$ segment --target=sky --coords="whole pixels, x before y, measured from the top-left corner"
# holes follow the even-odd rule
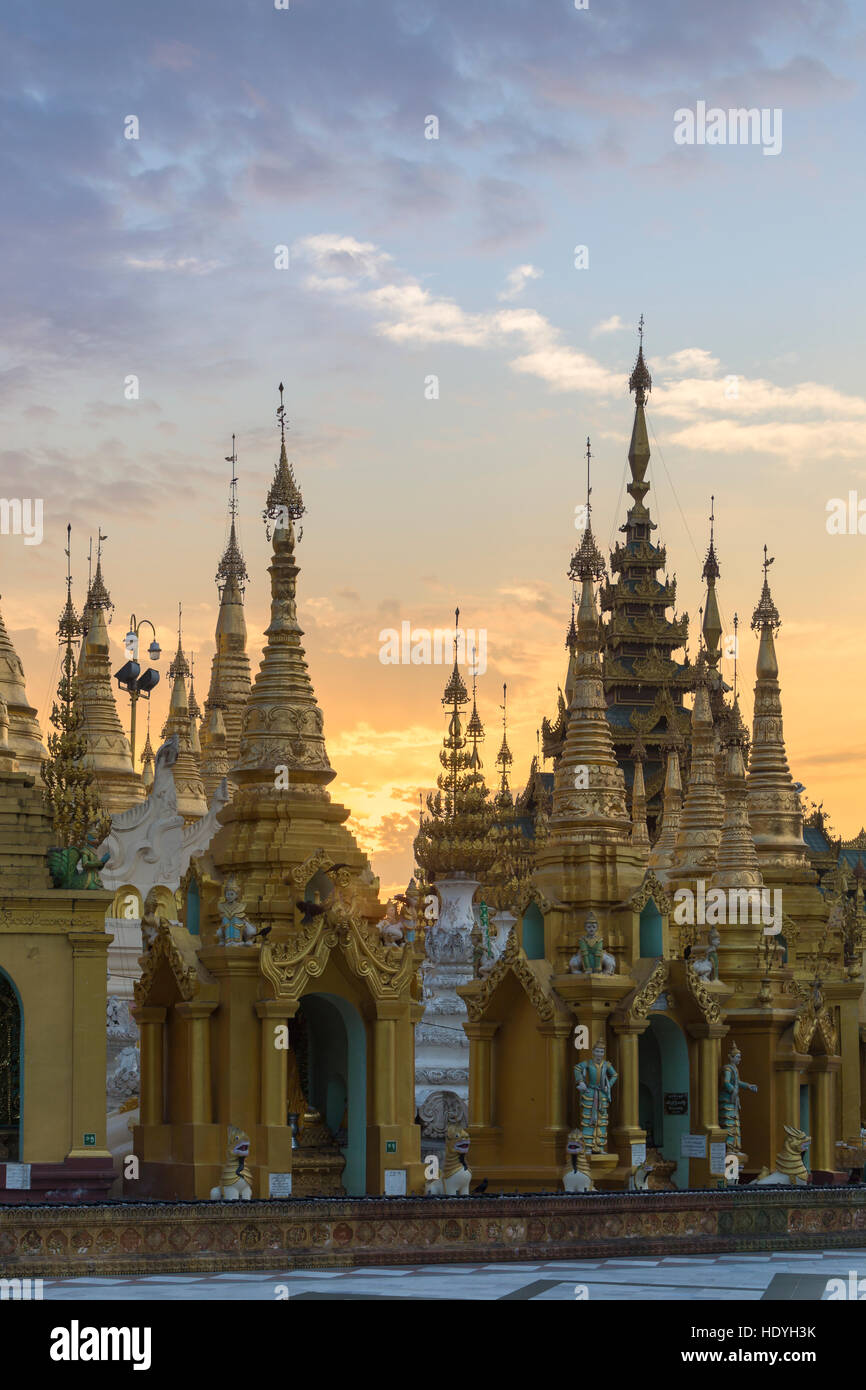
[[[386,628],[446,628],[458,603],[464,625],[487,632],[487,669],[477,682],[488,778],[495,783],[504,681],[518,787],[563,679],[576,509],[585,498],[585,438],[593,439],[593,526],[603,547],[618,538],[633,407],[627,390],[641,313],[652,380],[650,506],[695,637],[712,494],[725,636],[740,616],[739,684],[749,718],[757,642],[747,626],[760,592],[764,543],[770,547],[787,745],[793,772],[846,838],[866,821],[861,578],[866,537],[857,531],[857,504],[865,498],[866,390],[862,379],[864,14],[855,7],[788,0],[732,0],[724,6],[523,0],[368,3],[257,0],[35,7],[8,0],[0,17],[2,494],[44,501],[43,543],[0,534],[1,607],[45,731],[56,677],[56,619],[63,602],[67,521],[78,605],[86,588],[89,537],[104,531],[103,571],[117,609],[110,630],[118,667],[129,613],[152,619],[165,652],[174,652],[179,600],[200,703],[207,689],[217,605],[214,572],[225,540],[231,434],[237,435],[241,537],[250,571],[246,609],[254,671],[268,614],[267,549],[260,515],[278,451],[277,383],[285,382],[291,459],[306,502],[299,585],[300,620],[340,800],[387,893],[407,883],[419,793],[434,786],[443,731],[444,666],[383,665],[379,655]],[[765,110],[782,145],[676,142],[677,112],[698,108]],[[853,534],[828,533],[828,505],[853,493]],[[167,657],[151,714],[158,735],[168,701]]]

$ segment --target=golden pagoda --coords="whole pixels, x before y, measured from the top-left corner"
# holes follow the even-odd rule
[[[223,775],[231,770],[238,758],[243,722],[251,687],[250,664],[246,649],[247,634],[243,606],[243,597],[248,575],[237,534],[238,507],[236,466],[238,452],[232,435],[232,455],[226,459],[232,464],[229,506],[229,534],[216,572],[219,606],[209,691],[205,704],[201,736],[204,779],[209,796]],[[221,711],[219,718],[211,718],[215,707]],[[230,778],[229,790],[232,795],[236,786]],[[217,772],[224,762],[224,772]]]
[[[297,614],[296,524],[305,512],[301,494],[287,459],[281,385],[281,450],[264,515],[273,544],[270,620],[262,662],[251,690],[235,769],[236,795],[220,814],[222,828],[186,878],[182,925],[159,920],[136,990],[136,1016],[142,1035],[141,1125],[135,1130],[135,1149],[143,1161],[136,1194],[208,1197],[221,1177],[229,1125],[243,1129],[252,1141],[248,1163],[254,1197],[284,1192],[421,1192],[420,1130],[413,1122],[413,1026],[422,1011],[414,996],[418,963],[413,922],[407,919],[400,943],[386,945],[378,925],[383,916],[369,862],[345,826],[349,810],[331,801],[327,788],[335,775],[328,759],[320,710],[310,681]],[[165,1055],[172,1057],[171,1082],[162,1066]]]
[[[839,1144],[859,1131],[863,1108],[865,898],[861,882],[853,894],[842,871],[826,874],[820,889],[804,843],[802,811],[785,752],[775,639],[781,622],[766,579],[771,560],[765,550],[763,589],[751,623],[758,637],[754,722],[746,772],[747,737],[736,699],[722,680],[713,498],[701,650],[696,665],[673,668],[636,650],[663,618],[640,623],[604,581],[604,565],[591,531],[588,495],[587,525],[569,575],[581,584],[570,699],[559,723],[552,803],[546,835],[540,813],[535,822],[533,894],[492,972],[458,989],[467,1006],[470,1049],[469,1125],[473,1173],[488,1178],[491,1191],[550,1190],[566,1169],[565,1135],[577,1128],[587,1152],[586,1167],[596,1188],[623,1188],[645,1158],[676,1187],[721,1186],[772,1170],[789,1129],[811,1137],[810,1168],[817,1181],[835,1181]],[[643,502],[649,456],[645,410],[649,379],[641,348],[630,385],[637,390],[630,456],[635,504],[629,514],[627,545],[614,552],[620,573],[656,607],[669,597],[633,564],[656,564]],[[660,822],[652,844],[646,839],[647,789],[642,773],[649,733],[655,757],[666,761]],[[631,748],[618,706],[630,703],[633,675],[658,682],[649,714],[630,712]],[[595,583],[612,613],[602,663]],[[536,759],[522,809],[545,803]],[[695,693],[690,713],[677,707],[688,690]],[[623,771],[632,770],[630,814]],[[689,769],[684,803],[680,753]]]
[[[10,740],[11,722],[4,689],[0,693],[0,981],[0,1196],[3,1202],[39,1202],[68,1193],[68,1200],[103,1199],[114,1180],[113,1160],[106,1146],[106,1001],[108,937],[104,918],[113,896],[100,888],[95,846],[105,831],[105,818],[82,758],[81,714],[76,704],[74,644],[82,629],[71,600],[71,576],[67,575],[67,600],[60,623],[63,658],[43,783],[30,770],[33,743],[41,744],[41,733],[26,717],[23,760]],[[17,733],[21,732],[23,673],[16,657]]]
[[[82,620],[83,637],[77,672],[77,699],[82,716],[81,731],[86,744],[85,762],[91,772],[104,808],[109,815],[121,812],[145,797],[146,790],[140,775],[134,768],[129,740],[123,730],[117,711],[112,685],[110,646],[107,624],[114,607],[104,581],[101,568],[101,548],[104,538],[100,530],[96,570],[88,589]]]
[[[41,763],[47,753],[43,745],[36,710],[30,705],[25,687],[23,667],[10,639],[3,618],[0,613],[0,693],[6,705],[9,723],[8,741],[20,771],[39,779],[41,775]]]
[[[169,668],[169,677],[173,681],[169,707],[169,713],[162,731],[163,742],[175,735],[178,741],[178,755],[173,767],[173,771],[177,795],[177,811],[189,822],[206,814],[208,807],[198,759],[193,743],[193,722],[190,716],[186,679],[190,674],[190,667],[182,647],[180,612],[179,605],[178,646],[175,657]]]

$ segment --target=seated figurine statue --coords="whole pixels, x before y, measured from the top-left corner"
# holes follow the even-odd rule
[[[713,981],[718,979],[718,949],[721,943],[721,939],[718,930],[712,925],[708,932],[708,939],[706,944],[697,944],[692,947],[689,963],[695,975],[702,980]]]
[[[446,1131],[446,1143],[443,1175],[426,1182],[426,1195],[445,1196],[468,1196],[472,1175],[466,1161],[466,1155],[470,1147],[470,1137],[468,1131],[462,1123],[448,1123]]]
[[[382,944],[387,947],[401,947],[404,943],[404,936],[403,925],[399,918],[397,904],[390,899],[386,907],[385,917],[379,922],[378,927]]]
[[[586,1145],[579,1128],[569,1132],[566,1149],[570,1157],[570,1163],[563,1175],[563,1185],[565,1192],[571,1194],[594,1191],[591,1173],[587,1161]]]
[[[616,967],[615,958],[604,950],[604,944],[599,932],[598,922],[591,912],[586,919],[583,936],[578,945],[576,952],[569,961],[570,972],[574,974],[591,974],[601,973],[607,975],[615,974]]]
[[[218,1185],[211,1189],[210,1200],[250,1200],[252,1195],[251,1176],[245,1162],[250,1152],[250,1141],[248,1135],[236,1125],[229,1125],[226,1161],[222,1169]]]
[[[220,926],[217,932],[217,943],[223,945],[249,945],[256,939],[256,928],[244,914],[246,903],[241,899],[235,876],[231,874],[225,884],[223,895],[217,904],[220,915]]]

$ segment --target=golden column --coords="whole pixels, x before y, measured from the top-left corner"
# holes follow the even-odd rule
[[[288,1020],[296,1015],[298,1000],[278,999],[256,1001],[255,1011],[261,1022],[261,1072],[260,1095],[260,1124],[267,1126],[278,1126],[287,1124],[287,1088]],[[285,1027],[285,1035],[278,1031]],[[284,1038],[287,1045],[282,1045]]]
[[[110,1151],[106,1147],[105,1075],[106,1071],[106,1042],[104,1004],[106,992],[108,946],[113,938],[103,931],[70,932],[67,937],[73,952],[72,990],[72,1088],[70,1157],[107,1157]],[[94,1002],[102,996],[101,1012],[94,1008]],[[86,1143],[85,1134],[93,1137],[93,1143]]]
[[[837,1156],[835,1146],[835,1094],[834,1077],[841,1067],[841,1058],[821,1055],[812,1057],[811,1064],[813,1106],[811,1157],[811,1168],[813,1172],[833,1173],[837,1166]]]
[[[493,1126],[492,1063],[492,1041],[500,1026],[498,1022],[485,1021],[465,1021],[464,1028],[470,1042],[469,1074],[470,1078],[469,1095],[469,1122],[472,1127],[489,1128]]]
[[[166,1009],[160,1006],[138,1006],[133,1012],[140,1031],[141,1076],[140,1123],[142,1127],[150,1125],[157,1126],[164,1123],[163,1084],[163,1040]]]
[[[176,1013],[185,1021],[187,1029],[187,1079],[188,1111],[184,1119],[193,1124],[208,1124],[212,1122],[211,1059],[209,1018],[217,1006],[216,1001],[193,1000],[175,1004]]]

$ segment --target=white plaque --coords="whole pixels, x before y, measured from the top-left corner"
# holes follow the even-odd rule
[[[284,1197],[291,1196],[292,1192],[292,1173],[271,1172],[269,1175],[269,1197]]]
[[[5,1164],[7,1190],[31,1190],[31,1165],[27,1163],[10,1163]]]
[[[631,1162],[632,1166],[637,1166],[643,1164],[646,1160],[646,1141],[638,1143],[631,1143]]]
[[[710,1143],[710,1174],[718,1176],[725,1176],[725,1164],[726,1146],[725,1142]]]
[[[407,1175],[405,1169],[385,1169],[384,1180],[385,1196],[405,1196],[407,1191]]]
[[[681,1156],[691,1158],[705,1158],[707,1150],[707,1142],[706,1135],[689,1135],[681,1135]]]

